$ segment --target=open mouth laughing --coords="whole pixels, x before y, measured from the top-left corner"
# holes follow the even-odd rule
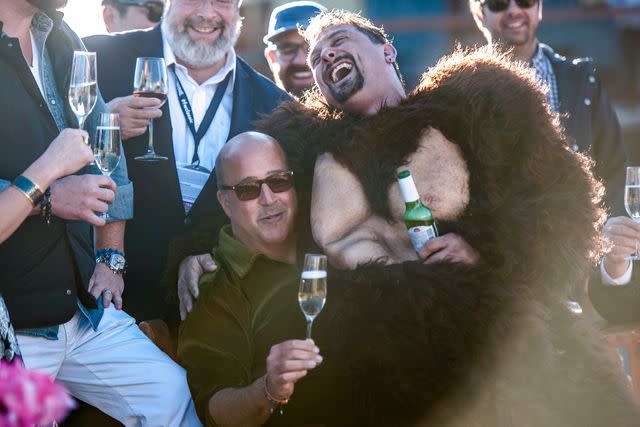
[[[354,58],[348,54],[344,54],[334,60],[332,64],[327,65],[323,74],[323,81],[331,96],[338,104],[343,104],[364,87],[364,77],[357,65]]]
[[[326,83],[336,84],[342,81],[347,78],[354,68],[354,64],[352,60],[346,59],[342,59],[337,61],[332,65],[327,68],[324,79]]]

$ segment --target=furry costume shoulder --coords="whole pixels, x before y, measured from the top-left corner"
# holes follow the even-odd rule
[[[313,167],[318,154],[328,152],[357,177],[373,215],[392,221],[388,190],[395,182],[395,173],[417,149],[422,133],[434,128],[459,147],[469,172],[469,204],[455,221],[440,222],[441,228],[458,233],[479,252],[483,261],[471,267],[448,263],[423,265],[413,262],[398,265],[362,267],[351,272],[334,272],[325,319],[319,318],[318,327],[324,323],[324,342],[319,344],[327,360],[341,360],[334,377],[336,386],[350,391],[356,425],[534,426],[635,425],[640,423],[630,395],[613,366],[582,323],[562,307],[571,287],[584,281],[602,250],[598,231],[604,220],[601,185],[592,176],[589,159],[568,149],[558,118],[549,111],[543,94],[529,70],[484,50],[454,52],[424,74],[420,84],[399,106],[384,108],[372,117],[346,116],[322,104],[319,94],[310,94],[304,104],[290,103],[282,106],[259,126],[283,144],[296,171],[303,216],[307,218]]]

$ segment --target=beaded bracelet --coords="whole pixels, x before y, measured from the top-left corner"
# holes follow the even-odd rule
[[[263,377],[263,385],[264,393],[266,397],[269,401],[275,405],[275,408],[279,407],[279,415],[283,415],[284,412],[283,407],[285,405],[289,402],[289,398],[283,399],[279,399],[275,397],[269,392],[267,384],[267,377],[266,373]]]
[[[52,217],[51,208],[51,193],[49,188],[47,188],[40,202],[41,212],[41,217],[44,223],[48,225],[51,223],[51,215]]]

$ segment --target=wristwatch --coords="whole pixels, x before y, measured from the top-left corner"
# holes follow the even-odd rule
[[[109,269],[115,274],[121,275],[126,271],[127,263],[124,254],[115,249],[103,249],[96,252],[96,263],[102,263],[106,264]]]

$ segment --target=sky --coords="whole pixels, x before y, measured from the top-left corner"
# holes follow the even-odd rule
[[[106,30],[102,18],[101,0],[68,0],[68,4],[63,10],[65,16],[65,20],[80,37],[96,34],[105,34]]]

